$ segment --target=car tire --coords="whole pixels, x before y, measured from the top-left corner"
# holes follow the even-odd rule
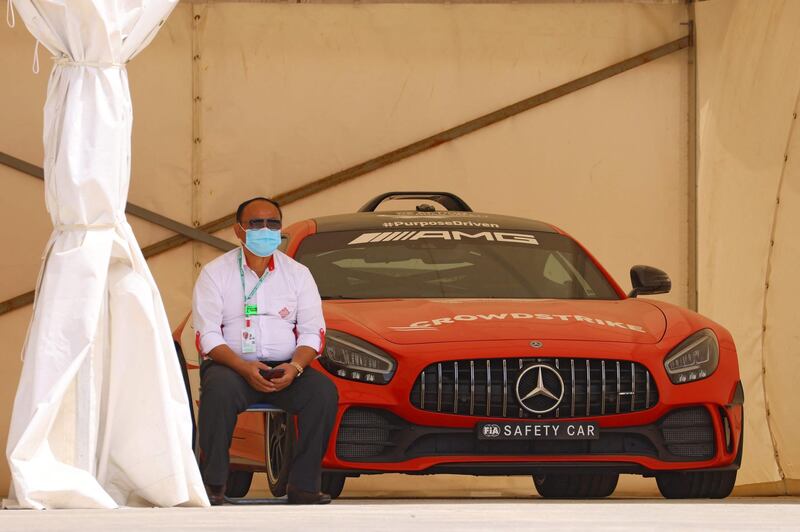
[[[554,474],[533,475],[534,484],[539,494],[545,498],[569,499],[600,498],[611,496],[617,485],[619,475],[614,473],[558,473]]]
[[[332,499],[336,499],[341,495],[346,479],[345,474],[333,473],[323,473],[321,477],[321,491],[331,496]]]
[[[225,497],[238,498],[245,497],[249,491],[251,486],[253,475],[253,471],[235,470],[231,470],[229,474],[225,490]]]
[[[194,409],[194,405],[191,388],[191,385],[188,373],[188,366],[180,343],[176,340],[174,343],[183,379],[188,401],[188,406],[192,424],[192,448],[195,453],[197,453],[197,427]]]
[[[294,417],[284,412],[267,412],[266,416],[265,431],[265,444],[266,464],[268,486],[274,497],[281,497],[286,496],[291,459],[294,446],[295,434]]]
[[[664,497],[670,499],[705,498],[719,499],[727,497],[733,490],[737,474],[736,470],[730,471],[694,472],[673,472],[656,474],[656,479],[659,490]]]

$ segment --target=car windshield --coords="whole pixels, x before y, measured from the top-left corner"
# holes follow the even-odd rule
[[[558,234],[520,231],[426,231],[384,232],[356,231],[327,232],[310,235],[301,242],[295,258],[311,270],[323,299],[436,298],[618,299],[618,295],[594,263],[571,238]]]

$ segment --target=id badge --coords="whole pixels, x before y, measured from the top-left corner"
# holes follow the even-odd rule
[[[242,354],[251,354],[256,352],[256,340],[254,328],[250,319],[245,319],[245,325],[242,330],[241,349]]]

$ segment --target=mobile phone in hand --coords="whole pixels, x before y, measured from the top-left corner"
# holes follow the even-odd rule
[[[264,370],[259,370],[260,374],[264,379],[269,380],[279,378],[284,376],[285,372],[285,368],[274,368],[270,369]]]

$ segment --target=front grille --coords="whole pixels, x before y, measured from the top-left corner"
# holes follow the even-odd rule
[[[598,440],[508,440],[504,441],[486,440],[478,440],[473,431],[462,433],[428,434],[420,436],[407,448],[405,455],[408,459],[429,456],[457,456],[461,455],[484,456],[558,456],[571,455],[575,456],[608,455],[635,455],[657,457],[658,452],[655,446],[645,435],[607,432],[602,432]]]
[[[664,417],[660,425],[662,436],[667,449],[674,456],[685,459],[695,460],[712,458],[715,452],[714,433],[711,417],[707,409],[700,407],[693,407],[672,412]]]
[[[614,360],[571,358],[509,358],[505,359],[477,359],[440,362],[427,367],[420,373],[413,386],[410,398],[412,405],[426,411],[484,417],[548,419],[582,417],[635,412],[650,408],[658,402],[658,391],[649,371],[643,366],[635,362]],[[564,382],[564,394],[557,408],[539,416],[520,407],[515,391],[517,378],[523,370],[533,364],[544,364],[556,369]]]

